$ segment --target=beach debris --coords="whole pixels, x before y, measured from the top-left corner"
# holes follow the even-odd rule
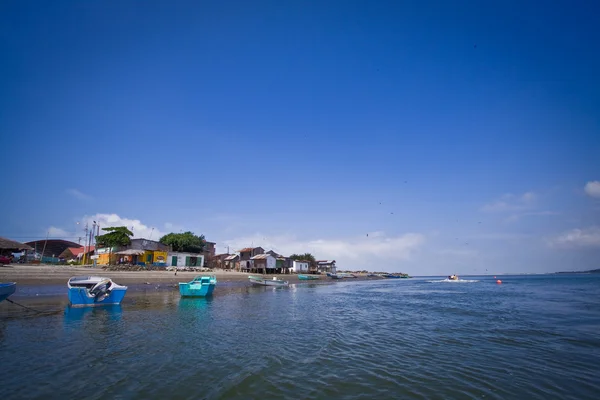
[[[144,284],[148,285],[152,284],[150,282],[145,282]]]

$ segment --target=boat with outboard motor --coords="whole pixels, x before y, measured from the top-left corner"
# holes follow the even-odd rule
[[[186,283],[180,282],[179,287],[180,295],[183,297],[204,297],[212,295],[217,282],[216,276],[197,276],[191,281]]]
[[[16,282],[9,282],[7,283],[0,283],[0,302],[6,299],[13,294],[16,290]]]
[[[458,276],[454,274],[455,275],[448,276],[448,278],[446,279],[455,281],[459,280],[459,277]]]
[[[118,285],[109,278],[94,276],[77,276],[69,279],[68,284],[68,295],[71,305],[75,307],[83,307],[107,305],[116,305],[120,304],[126,294],[127,286]]]
[[[299,274],[298,277],[299,280],[316,280],[321,279],[317,276],[313,275],[307,275]]]
[[[248,278],[252,284],[254,284],[260,286],[270,286],[281,287],[288,286],[290,282],[281,280],[274,276],[272,280],[265,279],[261,277],[253,276],[248,276]]]

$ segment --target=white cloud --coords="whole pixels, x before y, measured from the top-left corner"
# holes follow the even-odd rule
[[[591,197],[598,198],[600,198],[600,181],[590,181],[585,185],[584,190],[587,195]]]
[[[48,237],[53,238],[65,238],[68,236],[72,236],[72,234],[69,234],[66,230],[56,227],[52,226],[48,228],[47,233]]]
[[[166,233],[154,227],[147,225],[136,219],[123,218],[116,214],[103,214],[99,213],[91,216],[83,216],[81,226],[85,228],[86,222],[90,228],[95,220],[100,226],[100,234],[102,234],[102,228],[114,226],[125,226],[134,232],[134,238],[141,238],[157,240]]]
[[[66,190],[67,194],[68,194],[80,200],[86,200],[91,199],[91,196],[88,195],[84,193],[77,189],[72,188]]]
[[[600,227],[595,226],[581,229],[573,229],[562,234],[550,240],[549,244],[555,247],[571,248],[584,247],[600,247]]]
[[[534,204],[537,197],[535,193],[530,191],[518,196],[510,193],[505,194],[498,199],[481,207],[481,211],[488,212],[495,212],[518,211],[531,208]]]
[[[339,267],[345,269],[382,268],[386,265],[392,265],[399,261],[408,260],[419,248],[425,241],[425,235],[412,233],[391,237],[382,232],[375,232],[367,236],[332,239],[302,240],[290,235],[278,236],[268,236],[260,234],[223,241],[218,244],[220,253],[226,251],[228,246],[231,253],[245,247],[260,246],[267,250],[271,249],[278,253],[288,256],[294,253],[301,253],[310,252],[318,259],[335,259],[338,263]]]

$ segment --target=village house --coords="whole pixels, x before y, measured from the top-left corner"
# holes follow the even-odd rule
[[[66,248],[63,252],[58,255],[59,259],[63,259],[67,261],[80,261],[85,254],[87,261],[93,255],[95,250],[95,246],[83,246],[81,247],[72,247]]]
[[[275,273],[276,267],[276,258],[268,253],[263,254],[259,254],[250,258],[253,262],[252,272],[257,272],[261,271],[264,273]]]
[[[295,273],[299,273],[308,272],[309,268],[310,262],[305,260],[293,260],[292,263],[292,272]]]
[[[211,260],[215,257],[216,251],[216,243],[214,242],[205,241],[205,244],[203,252],[202,251],[203,259],[206,261]]]
[[[226,253],[221,253],[223,254],[218,254],[213,257],[207,261],[207,264],[209,268],[214,268],[223,269],[224,267],[224,263],[226,258],[230,256],[230,254]]]
[[[174,252],[168,252],[167,260],[165,265],[179,268],[190,267],[200,267],[204,266],[204,255],[196,253]]]
[[[239,255],[237,254],[232,254],[224,259],[223,266],[224,269],[235,270],[237,270],[239,266]]]
[[[109,256],[111,258],[110,263],[117,264],[128,264],[144,266],[147,265],[153,265],[166,266],[167,256],[170,247],[157,241],[145,239],[131,239],[131,243],[125,246],[110,248],[98,248],[96,252],[98,256],[97,264],[109,264]]]
[[[239,250],[239,269],[242,271],[248,272],[253,269],[254,262],[251,258],[259,254],[264,254],[264,249],[261,247],[249,247],[251,248],[246,248]]]
[[[336,273],[336,261],[334,260],[318,260],[317,262],[316,260],[318,272],[322,274],[329,273]]]

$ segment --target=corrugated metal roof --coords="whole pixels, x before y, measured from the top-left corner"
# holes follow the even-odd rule
[[[229,261],[233,260],[238,257],[240,257],[236,254],[232,255],[229,256],[224,259],[225,261]]]
[[[273,257],[273,256],[267,253],[268,254],[261,254],[251,257],[252,261],[253,260],[267,259],[269,257]]]
[[[240,250],[238,251],[240,252],[250,252],[255,248],[244,248]]]

